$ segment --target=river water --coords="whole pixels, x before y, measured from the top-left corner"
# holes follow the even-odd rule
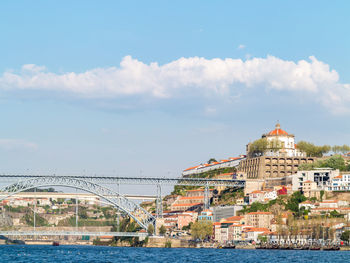
[[[338,262],[350,262],[350,251],[301,251],[279,250],[243,250],[235,249],[231,250],[221,249],[161,248],[137,248],[115,247],[77,246],[61,246],[55,247],[51,246],[19,245],[0,245],[0,262],[14,262],[18,263],[25,262],[31,262],[64,263],[68,262],[91,263],[101,262],[105,263],[110,262],[140,262],[144,263],[153,262],[169,262],[173,263],[180,262],[198,262],[203,263],[208,262],[212,263],[217,262],[223,263],[228,262],[250,262],[254,263],[261,262]]]

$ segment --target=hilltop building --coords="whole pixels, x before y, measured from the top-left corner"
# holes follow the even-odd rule
[[[218,169],[232,167],[238,167],[240,161],[245,159],[246,157],[245,155],[241,155],[238,157],[229,157],[231,158],[221,160],[217,162],[208,163],[202,164],[185,169],[182,174],[183,177],[186,177],[199,174],[205,172]]]
[[[265,186],[272,187],[272,186],[290,183],[289,179],[291,175],[296,173],[300,164],[309,163],[313,163],[316,158],[312,157],[306,157],[306,154],[298,149],[295,143],[295,136],[281,129],[280,123],[277,123],[275,129],[266,134],[262,134],[262,138],[266,138],[269,143],[267,150],[260,156],[249,156],[251,144],[250,142],[247,146],[247,158],[241,161],[237,170],[245,174],[246,179],[257,179],[264,180]],[[274,145],[278,145],[278,149],[273,149]]]

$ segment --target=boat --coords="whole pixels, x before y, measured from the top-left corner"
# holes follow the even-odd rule
[[[228,245],[224,245],[223,244],[222,249],[235,249],[235,245],[233,244],[226,244]]]
[[[52,246],[59,246],[59,242],[54,241],[52,244]]]

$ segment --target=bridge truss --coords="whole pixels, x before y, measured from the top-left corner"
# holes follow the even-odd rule
[[[146,177],[125,177],[103,176],[93,176],[71,175],[14,175],[2,174],[0,177],[0,181],[7,181],[22,180],[30,178],[32,179],[47,178],[51,178],[74,179],[99,184],[118,185],[118,189],[120,184],[130,184],[153,185],[157,187],[156,212],[158,217],[162,217],[162,185],[169,185],[194,186],[204,187],[204,205],[205,209],[209,209],[209,191],[210,187],[224,186],[226,187],[243,188],[245,184],[245,180],[239,180],[233,179],[229,180],[217,179],[195,178],[168,178]]]
[[[0,189],[1,193],[7,193],[1,197],[0,196],[0,201],[20,192],[30,189],[38,187],[49,186],[60,186],[74,188],[89,192],[98,196],[102,198],[115,207],[120,210],[126,213],[138,223],[142,228],[147,229],[149,224],[155,225],[155,218],[147,211],[141,207],[137,204],[131,201],[122,195],[110,189],[100,185],[92,182],[70,177],[62,176],[40,176],[17,182]]]

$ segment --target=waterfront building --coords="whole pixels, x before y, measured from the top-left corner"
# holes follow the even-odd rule
[[[213,225],[214,238],[213,238],[215,241],[220,242],[221,238],[221,223],[219,222],[214,222]]]
[[[257,242],[258,240],[259,235],[270,235],[271,233],[271,232],[268,228],[260,227],[246,227],[242,232],[242,237],[247,241],[253,241]]]
[[[241,240],[242,238],[242,232],[245,226],[244,224],[231,224],[233,225],[229,225],[228,230],[228,238],[230,241],[234,241]]]
[[[261,228],[270,228],[271,222],[274,217],[272,213],[268,212],[251,212],[245,215],[247,225],[250,225],[254,227]]]
[[[204,220],[213,221],[213,211],[208,209],[203,211],[202,211],[198,217],[198,220]]]

